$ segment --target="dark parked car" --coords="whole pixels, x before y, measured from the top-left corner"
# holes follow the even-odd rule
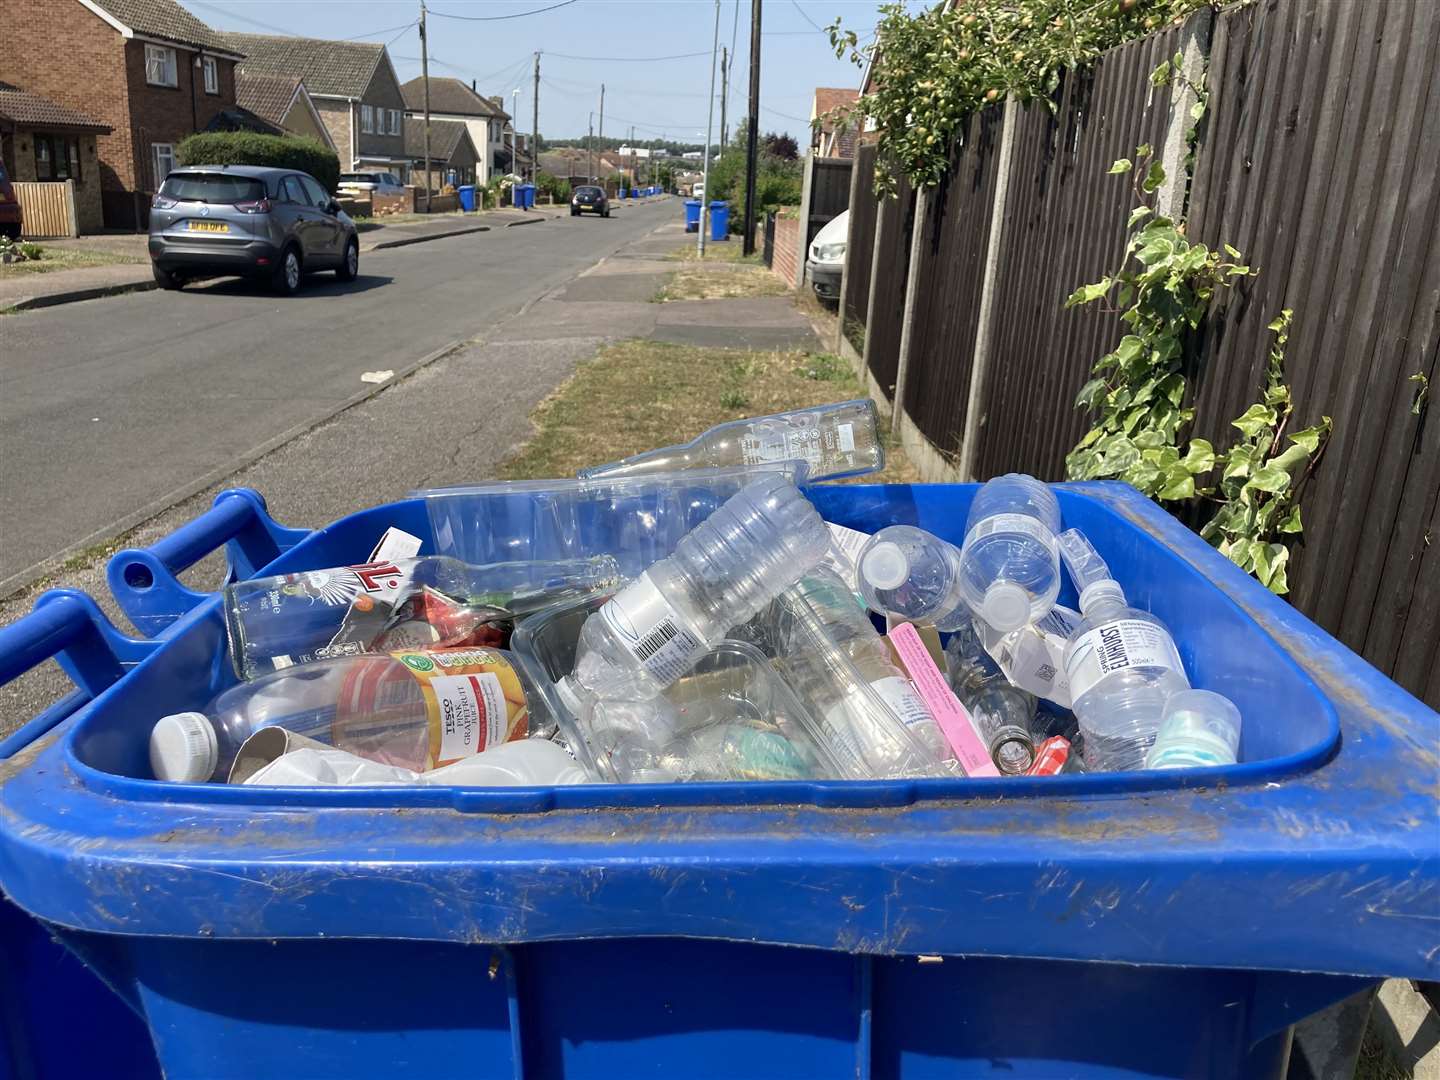
[[[608,198],[602,187],[586,185],[577,187],[573,190],[571,205],[571,215],[575,216],[587,211],[593,212],[608,218],[609,214]]]
[[[17,199],[11,182],[2,162],[0,164],[0,235],[7,236],[13,240],[19,240],[21,233],[22,209]]]
[[[280,293],[291,294],[299,290],[304,273],[334,269],[338,280],[351,281],[358,275],[358,238],[355,225],[318,181],[306,173],[283,169],[242,166],[188,166],[170,173],[153,199],[148,246],[156,281],[165,289],[178,289],[190,278],[231,275],[267,278]]]

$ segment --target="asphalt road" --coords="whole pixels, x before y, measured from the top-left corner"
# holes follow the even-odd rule
[[[294,299],[281,299],[248,282],[220,281],[174,293],[155,292],[116,297],[6,317],[0,326],[0,579],[14,579],[80,543],[95,544],[203,478],[241,464],[260,446],[319,421],[365,388],[361,374],[382,369],[400,370],[456,341],[483,340],[504,319],[676,214],[674,201],[619,208],[610,219],[567,218],[372,253],[362,258],[360,279],[346,286],[320,274]]]

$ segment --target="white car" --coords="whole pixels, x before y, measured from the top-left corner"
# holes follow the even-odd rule
[[[705,192],[705,185],[702,183],[698,183],[692,186],[692,198],[703,201]]]
[[[806,270],[816,294],[822,301],[838,303],[844,266],[848,236],[848,209],[823,226],[812,242],[807,256]]]
[[[388,172],[348,172],[341,174],[338,186],[339,192],[362,193],[376,193],[388,195],[403,195],[407,190],[395,174]]]

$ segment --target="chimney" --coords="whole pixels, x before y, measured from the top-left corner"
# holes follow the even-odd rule
[[[472,78],[472,92],[476,92],[476,80]]]

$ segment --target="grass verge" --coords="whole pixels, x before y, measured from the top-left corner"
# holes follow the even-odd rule
[[[736,238],[729,242],[708,245],[703,260],[696,252],[692,242],[677,250],[668,257],[683,264],[657,292],[653,299],[657,302],[691,300],[744,298],[788,295],[791,290],[764,266],[758,255],[743,256],[741,242]]]
[[[42,254],[40,259],[0,265],[0,281],[20,276],[49,273],[93,266],[120,264],[140,264],[147,260],[138,257],[116,252],[94,251],[64,248],[49,248],[41,244]]]
[[[712,349],[648,341],[628,341],[605,347],[531,413],[538,433],[500,469],[504,479],[531,479],[573,476],[578,469],[691,439],[715,424],[865,396],[845,361],[828,354]],[[887,466],[883,473],[863,478],[867,482],[914,482],[919,476],[901,449],[886,442]]]

